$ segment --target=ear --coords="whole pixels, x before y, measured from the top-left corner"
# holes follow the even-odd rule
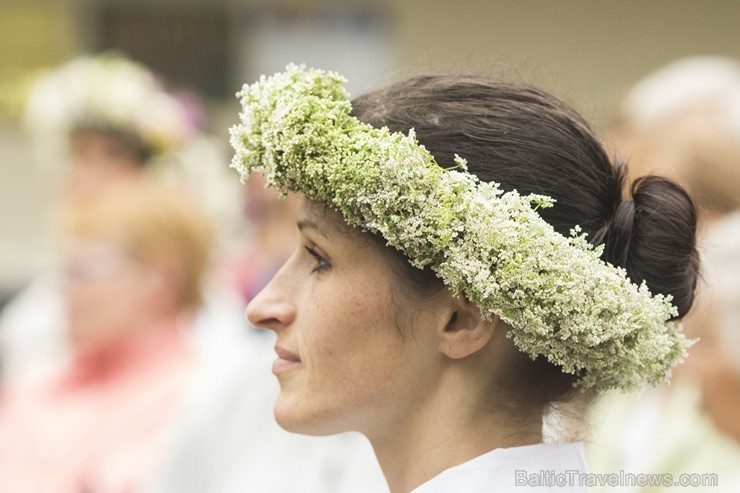
[[[461,359],[476,353],[485,347],[491,340],[499,324],[499,320],[497,316],[489,320],[483,318],[478,307],[463,298],[455,297],[450,305],[445,325],[439,329],[438,350],[450,359]]]

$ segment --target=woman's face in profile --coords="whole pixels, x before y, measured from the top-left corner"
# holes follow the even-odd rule
[[[397,421],[410,413],[424,391],[436,365],[445,364],[436,347],[437,342],[431,322],[435,316],[431,308],[407,300],[384,254],[358,232],[347,228],[338,213],[304,199],[298,215],[299,244],[293,254],[271,281],[247,307],[247,318],[257,327],[272,330],[277,333],[276,358],[273,369],[282,387],[275,406],[275,415],[281,426],[290,431],[311,434],[330,434],[353,430],[365,433],[384,431],[372,429],[390,420]]]

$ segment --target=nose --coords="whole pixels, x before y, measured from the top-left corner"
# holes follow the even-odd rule
[[[248,305],[246,311],[247,320],[255,327],[260,329],[278,331],[288,326],[294,321],[296,314],[296,307],[287,289],[286,276],[284,272],[286,265],[273,278],[251,301]]]

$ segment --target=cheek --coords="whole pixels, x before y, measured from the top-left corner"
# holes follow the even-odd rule
[[[140,313],[146,301],[146,293],[143,284],[130,276],[124,276],[120,278],[98,282],[93,282],[70,289],[65,294],[71,324],[85,325],[86,330],[98,330],[102,331],[126,324],[131,320],[135,319],[136,314]]]
[[[394,386],[403,381],[401,377],[411,363],[410,359],[413,354],[395,325],[389,288],[379,280],[374,286],[368,282],[356,284],[360,289],[335,287],[333,296],[324,303],[315,305],[315,330],[305,332],[305,343],[310,349],[307,362],[307,376],[315,387],[349,404],[362,405],[381,400],[395,393]]]
[[[111,309],[115,310],[116,306],[110,306],[109,300],[113,297],[108,293],[109,288],[105,283],[95,282],[85,282],[76,284],[64,290],[64,298],[71,318],[76,319],[88,319],[97,318]]]

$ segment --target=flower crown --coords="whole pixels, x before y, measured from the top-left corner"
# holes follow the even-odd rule
[[[430,266],[451,290],[477,305],[486,319],[497,316],[513,328],[509,333],[517,347],[533,359],[540,355],[578,377],[577,383],[585,387],[633,389],[669,379],[671,368],[682,359],[691,343],[682,335],[680,324],[668,321],[679,314],[668,296],[651,294],[644,282],[638,286],[629,280],[624,270],[600,260],[602,249],[590,246],[577,226],[567,238],[556,231],[536,213],[537,208],[553,206],[551,197],[503,192],[495,182],[483,182],[466,171],[466,161],[458,156],[454,168],[443,169],[417,140],[412,129],[408,135],[366,125],[350,115],[351,104],[340,75],[289,64],[285,71],[246,86],[237,94],[243,107],[239,123],[229,130],[235,154],[231,164],[245,180],[251,171],[262,171],[269,185],[283,193],[293,191],[323,202],[340,212],[348,225],[383,235],[389,245],[403,252],[415,268]]]
[[[77,57],[53,71],[38,78],[28,96],[24,117],[26,126],[42,146],[54,145],[53,152],[59,152],[71,131],[78,125],[91,125],[130,130],[137,135],[159,155],[180,147],[190,138],[198,132],[197,123],[199,109],[196,103],[180,98],[165,90],[153,73],[140,64],[115,54]]]

